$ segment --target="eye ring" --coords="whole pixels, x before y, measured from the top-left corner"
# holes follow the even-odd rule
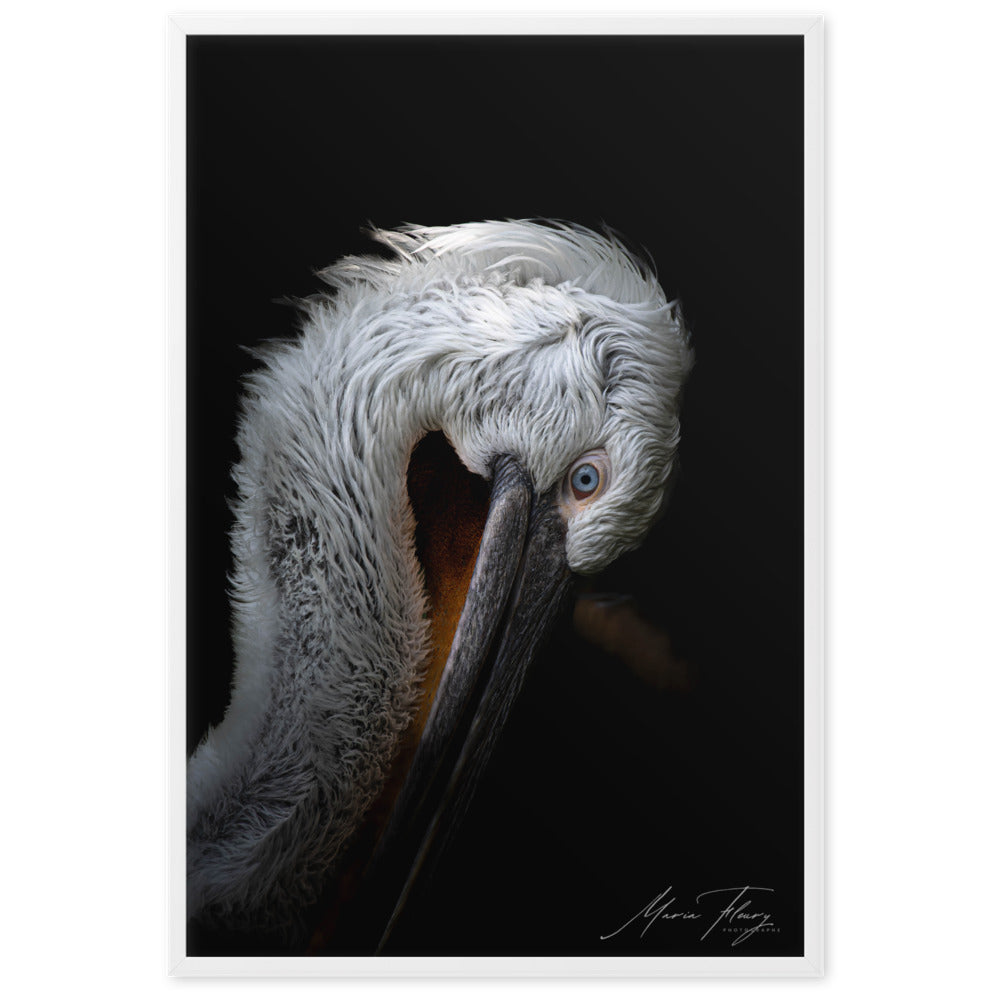
[[[588,503],[592,501],[604,491],[610,478],[610,466],[605,452],[601,450],[586,453],[578,458],[570,467],[565,477],[564,490],[567,499],[580,503]]]

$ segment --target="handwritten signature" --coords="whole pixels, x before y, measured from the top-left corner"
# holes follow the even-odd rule
[[[633,925],[643,927],[638,937],[643,938],[653,925],[659,921],[686,921],[703,920],[711,922],[699,939],[703,941],[719,928],[728,928],[736,935],[730,946],[735,947],[754,935],[768,929],[776,929],[771,913],[758,909],[751,893],[773,893],[773,888],[746,885],[709,890],[699,893],[694,900],[696,908],[700,903],[705,909],[687,909],[678,906],[672,885],[657,895],[613,932],[602,936],[600,940],[609,940]]]

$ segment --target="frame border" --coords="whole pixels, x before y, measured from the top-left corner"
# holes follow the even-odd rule
[[[168,975],[183,977],[585,977],[618,978],[659,977],[823,977],[824,971],[825,876],[824,553],[825,391],[824,358],[824,24],[822,16],[702,17],[515,16],[497,15],[429,16],[410,15],[264,16],[176,15],[167,19],[167,438],[168,474],[167,633]],[[437,957],[187,957],[185,941],[185,678],[186,470],[185,466],[186,272],[186,40],[189,35],[392,34],[437,35],[502,34],[801,35],[804,40],[804,526],[804,954],[800,957]]]

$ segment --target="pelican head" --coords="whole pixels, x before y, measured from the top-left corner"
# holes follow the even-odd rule
[[[510,221],[373,232],[391,255],[346,258],[321,274],[331,290],[304,303],[301,336],[269,350],[249,381],[239,431],[233,589],[236,664],[230,709],[193,755],[188,770],[188,906],[191,919],[296,938],[302,934],[302,915],[324,886],[365,855],[353,884],[370,887],[367,913],[382,937],[455,827],[571,573],[592,574],[640,543],[660,511],[679,440],[679,395],[692,361],[684,321],[649,269],[611,236],[568,224]],[[427,445],[436,434],[451,450]]]

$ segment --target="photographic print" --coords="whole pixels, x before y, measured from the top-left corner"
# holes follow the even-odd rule
[[[508,960],[608,961],[615,970],[816,972],[819,825],[818,498],[808,494],[820,464],[816,387],[818,329],[808,330],[809,218],[807,208],[807,22],[700,31],[362,33],[216,30],[190,21],[178,40],[183,142],[183,322],[184,564],[182,686],[170,759],[185,794],[173,811],[176,946],[188,972],[269,957],[284,971],[380,971],[379,962],[481,960],[494,973]]]

